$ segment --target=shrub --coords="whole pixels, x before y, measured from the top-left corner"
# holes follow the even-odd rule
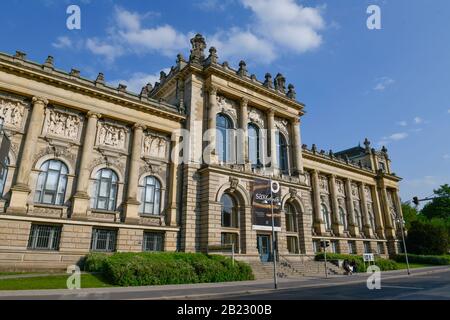
[[[159,285],[170,284],[179,284],[234,281],[253,280],[254,278],[251,268],[246,264],[241,262],[235,261],[234,266],[231,259],[223,256],[199,254],[187,253],[116,253],[110,256],[89,255],[86,259],[86,269],[89,271],[102,271],[109,281],[116,285],[125,286]]]
[[[411,227],[408,231],[408,235],[406,241],[408,250],[412,253],[422,255],[439,255],[446,254],[448,250],[448,236],[447,231],[444,226],[440,225],[436,225],[429,222],[414,221],[411,223]]]
[[[427,264],[432,265],[450,265],[450,256],[446,255],[441,256],[425,255],[408,254],[408,261],[411,263]],[[400,262],[406,262],[406,258],[405,254],[400,254],[394,257],[395,261]]]
[[[89,253],[91,254],[87,255],[83,261],[82,266],[83,269],[90,272],[100,272],[104,271],[105,263],[108,257],[106,254],[98,253]]]
[[[362,256],[352,255],[341,254],[327,253],[327,260],[348,260],[350,263],[355,262],[356,266],[355,272],[366,272],[367,268],[370,265],[367,263],[365,263]],[[375,258],[375,264],[379,267],[381,271],[385,271],[396,270],[399,268],[396,262],[392,260],[385,259],[379,258]],[[319,253],[314,257],[318,261],[324,261],[324,253]]]

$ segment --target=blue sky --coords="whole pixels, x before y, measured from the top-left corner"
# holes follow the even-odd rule
[[[182,52],[187,58],[189,51],[189,38],[198,31],[206,36],[208,44],[217,46],[220,60],[228,60],[235,68],[241,59],[246,60],[250,72],[263,80],[265,72],[285,74],[288,82],[295,84],[299,99],[306,104],[307,113],[302,122],[302,141],[309,145],[315,142],[320,149],[338,151],[356,145],[367,137],[376,148],[386,145],[392,160],[393,171],[405,179],[401,184],[401,194],[404,201],[416,196],[427,196],[441,184],[450,182],[450,2],[446,0],[350,0],[333,1],[319,0],[201,0],[185,1],[41,0],[31,1],[9,0],[3,2],[0,14],[0,51],[11,54],[18,50],[26,51],[30,60],[43,62],[48,55],[54,55],[57,68],[69,71],[72,67],[81,70],[82,76],[94,79],[99,72],[104,72],[108,82],[115,84],[121,82],[136,90],[149,81],[155,81],[160,70],[168,68],[174,64],[177,52]],[[66,26],[66,9],[71,3],[81,7],[81,30],[68,30]],[[367,7],[376,3],[381,9],[382,30],[369,30],[366,25]]]

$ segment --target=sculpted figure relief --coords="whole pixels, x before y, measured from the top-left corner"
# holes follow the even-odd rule
[[[25,110],[25,106],[21,103],[7,100],[3,99],[0,99],[0,115],[4,120],[4,125],[14,127],[18,129],[21,128]]]
[[[336,180],[336,188],[338,193],[343,195],[344,194],[345,194],[344,188],[344,184],[342,180]]]
[[[351,187],[352,196],[358,199],[359,199],[359,195],[358,186],[356,184],[352,184]]]
[[[69,139],[73,140],[77,140],[81,122],[78,116],[69,114],[62,113],[55,110],[50,110],[48,119],[47,124],[47,133],[58,136],[62,136]]]
[[[125,144],[126,132],[125,128],[114,126],[107,124],[102,124],[99,133],[99,144],[110,147],[121,149],[125,148]]]
[[[223,96],[219,95],[217,95],[217,104],[218,106],[220,111],[229,113],[233,118],[233,119],[236,123],[237,119],[237,110],[236,103],[233,101]]]
[[[328,192],[328,179],[325,177],[324,176],[320,176],[319,183],[321,191],[322,190]]]
[[[265,123],[263,114],[258,110],[254,108],[251,108],[248,114],[248,118],[250,122],[253,122],[259,125],[261,129],[265,127]]]
[[[145,137],[144,142],[144,156],[154,157],[159,158],[165,158],[166,156],[167,142],[163,137],[153,136],[150,135]]]

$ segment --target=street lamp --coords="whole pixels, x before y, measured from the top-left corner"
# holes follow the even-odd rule
[[[411,274],[410,269],[409,262],[406,245],[404,233],[404,226],[405,222],[402,218],[397,215],[396,217],[396,221],[400,226],[402,238],[403,245],[405,256],[407,267],[407,272],[409,276]]]

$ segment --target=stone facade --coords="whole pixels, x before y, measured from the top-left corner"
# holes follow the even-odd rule
[[[241,62],[239,70],[233,70],[227,63],[219,64],[216,50],[211,47],[209,57],[204,54],[206,45],[202,36],[198,34],[191,42],[193,47],[188,61],[180,56],[168,75],[162,73],[160,83],[146,85],[139,95],[127,92],[125,87],[113,88],[105,84],[103,73],[94,82],[55,70],[52,66],[30,63],[21,53],[14,56],[0,54],[0,116],[5,120],[1,139],[9,139],[11,144],[3,173],[0,206],[0,269],[64,268],[91,251],[137,252],[147,250],[207,252],[209,247],[234,241],[237,255],[250,259],[261,258],[261,240],[271,237],[271,231],[254,225],[252,217],[252,190],[255,179],[273,179],[281,184],[281,227],[277,235],[279,254],[293,259],[311,257],[320,239],[333,240],[335,252],[347,253],[351,249],[360,255],[367,248],[382,255],[393,254],[398,250],[397,219],[402,216],[397,186],[400,180],[391,170],[386,148],[379,151],[370,148],[370,144],[336,153],[322,151],[302,145],[300,120],[305,113],[303,104],[297,101],[294,85],[286,85],[284,77],[278,73],[273,82],[269,73],[262,83],[247,73],[245,62]],[[216,130],[220,114],[228,120],[227,132],[240,133],[236,137],[238,152]],[[249,138],[249,129],[258,131],[258,163],[254,162],[254,141]],[[224,152],[235,157],[230,161],[224,161]],[[226,196],[232,205],[228,208],[224,202]]]

